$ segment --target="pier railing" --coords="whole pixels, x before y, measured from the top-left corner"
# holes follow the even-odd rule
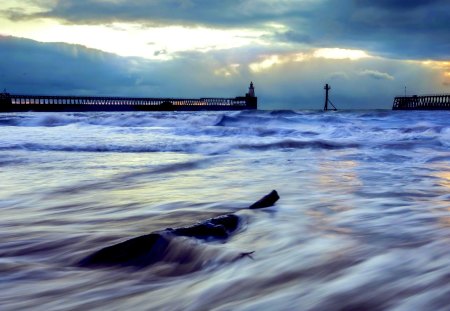
[[[395,97],[393,104],[393,110],[450,110],[450,94],[443,94],[441,95],[423,95],[419,96],[415,95],[411,96],[401,96]]]
[[[249,96],[230,98],[201,98],[197,99],[175,98],[147,98],[125,97],[62,96],[34,95],[27,95],[2,93],[0,96],[0,111],[92,111],[90,110],[99,111],[134,110],[138,111],[167,110],[234,110],[257,109],[257,98]]]

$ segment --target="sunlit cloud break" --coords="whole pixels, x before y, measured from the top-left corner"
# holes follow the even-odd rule
[[[259,72],[270,69],[275,66],[280,65],[287,63],[303,62],[315,58],[323,58],[335,60],[350,60],[354,61],[364,59],[372,58],[373,57],[366,52],[361,50],[356,50],[336,48],[321,48],[308,53],[304,52],[280,54],[267,55],[263,56],[257,61],[250,64],[249,67],[253,72]]]
[[[277,65],[281,65],[287,63],[292,63],[304,61],[311,56],[304,53],[288,53],[286,54],[282,54],[266,55],[262,56],[259,60],[250,64],[249,65],[250,70],[254,72],[259,72],[270,69],[272,67]]]
[[[313,55],[313,56],[317,58],[336,59],[341,59],[358,60],[364,58],[370,58],[371,56],[366,52],[362,50],[357,50],[337,48],[322,48],[317,50],[316,50]]]
[[[144,25],[128,23],[114,23],[107,25],[67,25],[54,21],[44,20],[23,27],[10,28],[9,34],[14,36],[28,38],[42,42],[62,42],[77,44],[123,56],[134,56],[152,59],[170,60],[174,53],[186,51],[197,51],[206,52],[214,50],[230,49],[255,44],[261,43],[260,37],[265,33],[263,31],[240,29],[227,30],[202,27],[167,26],[159,27],[148,27]]]

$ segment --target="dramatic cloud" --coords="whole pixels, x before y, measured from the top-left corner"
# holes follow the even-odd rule
[[[417,59],[448,59],[448,53],[450,46],[450,41],[444,39],[450,34],[450,1],[368,1],[348,0],[338,1],[329,0],[327,1],[318,1],[310,15],[306,16],[282,19],[287,29],[274,33],[274,40],[302,44],[309,44],[318,47],[332,47],[336,46],[354,49],[366,50],[373,54],[387,57]]]
[[[266,22],[277,16],[299,15],[303,13],[303,8],[314,1],[308,0],[281,1],[257,0],[223,0],[219,1],[197,0],[136,0],[132,1],[122,0],[66,0],[62,1],[56,1],[50,6],[48,1],[42,1],[42,11],[31,14],[24,14],[21,18],[57,18],[69,23],[77,24],[84,23],[93,24],[117,22],[143,22],[152,25],[206,25],[234,27],[239,27],[252,24]]]
[[[113,92],[117,94],[125,93],[130,85],[146,84],[148,88],[157,84],[157,78],[150,80],[146,77],[145,81],[137,81],[137,77],[132,75],[140,68],[133,64],[133,60],[124,58],[79,46],[64,44],[48,44],[22,39],[0,37],[0,86],[13,92],[39,94],[64,94],[68,93],[85,94],[109,94]],[[148,77],[153,72],[148,68],[149,72]]]
[[[58,43],[41,43],[29,40],[9,37],[0,37],[0,87],[5,88],[14,93],[51,94],[78,94],[130,96],[172,97],[219,96],[236,96],[245,94],[248,81],[230,81],[223,83],[218,82],[214,77],[220,78],[212,70],[225,64],[218,58],[213,55],[192,54],[180,54],[177,59],[169,62],[165,61],[152,61],[140,58],[125,58],[80,46]],[[222,85],[226,85],[227,89],[221,92]]]
[[[244,29],[263,30],[270,33],[264,36],[268,44],[276,44],[280,42],[295,44],[306,44],[312,47],[338,47],[369,51],[369,53],[388,57],[418,59],[447,59],[450,46],[450,41],[444,39],[450,34],[450,2],[446,0],[420,1],[399,1],[385,0],[381,1],[359,0],[282,0],[224,0],[218,1],[196,0],[67,0],[63,1],[35,0],[27,0],[36,8],[32,13],[10,6],[0,11],[16,20],[20,18],[26,20],[40,18],[55,19],[72,25],[111,25],[115,23],[139,24],[143,27],[180,26],[229,29],[233,28]],[[275,24],[281,28],[270,28]]]
[[[430,5],[445,4],[448,0],[410,0],[406,1],[384,0],[379,0],[375,1],[371,0],[355,0],[358,6],[367,7],[372,7],[390,10],[407,11],[413,10],[418,8],[429,7]]]
[[[323,97],[323,84],[332,83],[333,102],[341,108],[390,108],[393,96],[403,92],[405,86],[415,93],[448,93],[450,89],[449,41],[450,29],[450,0],[411,1],[329,0],[137,0],[133,1],[119,0],[3,0],[0,5],[0,33],[7,37],[0,38],[0,88],[6,87],[13,92],[67,94],[193,97],[204,96],[234,96],[244,94],[250,81],[254,81],[262,108],[321,108]],[[18,37],[36,40],[32,41],[12,37]]]

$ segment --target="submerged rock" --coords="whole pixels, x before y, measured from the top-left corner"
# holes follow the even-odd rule
[[[177,237],[187,237],[205,241],[218,240],[226,240],[235,231],[239,228],[240,218],[237,214],[228,214],[208,219],[191,226],[176,228],[169,228],[131,239],[99,250],[81,260],[78,264],[83,267],[110,266],[131,266],[142,267],[150,265],[160,261],[164,258],[173,239]],[[248,208],[252,209],[265,208],[273,205],[279,198],[278,193],[274,190],[256,202]],[[240,258],[250,255],[252,253],[242,253],[237,256]]]

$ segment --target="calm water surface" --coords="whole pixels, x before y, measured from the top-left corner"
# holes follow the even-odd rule
[[[0,305],[3,310],[450,310],[450,112],[402,112],[380,111],[324,113],[320,112],[259,111],[255,112],[141,113],[32,113],[0,114]],[[81,258],[103,247],[159,229],[186,225],[229,212],[237,212],[244,220],[244,226],[226,242],[203,243],[185,239],[171,245],[171,255],[164,262],[142,269],[121,268],[87,269],[75,266]],[[277,189],[282,199],[275,206],[265,210],[251,211],[243,209],[273,189]],[[234,261],[237,253],[254,251],[253,257]],[[182,263],[172,258],[186,258]]]

